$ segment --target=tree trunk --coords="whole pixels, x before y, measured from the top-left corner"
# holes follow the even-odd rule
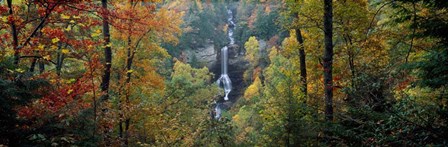
[[[306,57],[305,52],[304,41],[302,36],[301,31],[298,27],[296,30],[296,36],[298,41],[300,45],[299,51],[300,69],[300,74],[302,91],[305,96],[306,98],[307,96],[307,79],[306,62]]]
[[[64,58],[65,58],[63,53],[61,53],[61,45],[59,45],[58,48],[59,52],[57,54],[57,61],[56,68],[56,72],[58,76],[61,76],[61,72],[63,64]]]
[[[102,77],[101,88],[102,95],[101,96],[101,101],[107,101],[109,98],[109,87],[111,71],[112,59],[112,53],[110,44],[110,40],[109,19],[107,5],[107,0],[102,0],[102,6],[103,10],[102,14],[103,20],[103,28],[104,46],[105,44],[104,51],[105,60],[104,63],[104,72]],[[107,146],[111,146],[111,145],[110,138],[111,140],[110,132],[112,132],[112,128],[108,127],[110,126],[105,125],[104,128],[105,138],[104,136],[105,145]],[[107,109],[103,108],[102,110],[104,114],[102,115],[107,115],[104,113],[107,113]]]
[[[136,48],[137,50],[137,45],[132,51],[132,43],[131,36],[130,36],[132,33],[132,20],[130,20],[128,25],[129,29],[128,44],[127,58],[126,71],[127,74],[126,79],[126,85],[125,83],[126,89],[126,93],[125,97],[126,97],[125,101],[126,105],[125,104],[126,108],[129,107],[130,103],[130,99],[129,98],[130,96],[129,91],[130,91],[129,87],[130,85],[129,84],[131,80],[131,76],[132,72],[130,72],[132,69],[133,60],[135,53]],[[128,116],[125,120],[124,141],[125,146],[128,146],[129,134],[129,128],[131,120],[132,119]],[[130,6],[132,10],[135,5],[134,0],[131,0],[130,3],[131,4]]]
[[[130,36],[128,36],[128,41],[127,46],[128,44],[127,52],[126,65],[125,70],[126,68],[126,80],[124,84],[125,89],[125,108],[129,106],[130,102],[129,97],[129,86],[128,84],[130,83],[131,77],[132,72],[129,72],[132,70],[132,66],[134,54],[132,51],[132,41]],[[128,131],[130,123],[130,118],[128,117],[124,117],[125,121],[124,134],[124,138],[123,135],[123,130],[122,128],[123,122],[121,119],[119,123],[120,129],[120,137],[123,138],[124,142],[124,145],[127,146],[128,144],[128,138],[129,136]],[[125,113],[127,109],[125,109],[124,112],[121,112],[123,117],[127,115],[123,115],[123,113]],[[119,102],[122,107],[121,100],[120,100]],[[123,109],[120,110],[123,111]]]
[[[40,59],[39,60],[39,72],[40,74],[44,73],[45,69],[45,67],[44,60]]]
[[[104,54],[105,56],[104,69],[104,73],[102,77],[101,90],[103,93],[102,98],[100,98],[104,101],[109,99],[108,91],[109,91],[110,76],[111,72],[112,56],[111,48],[109,44],[110,44],[110,40],[109,21],[108,23],[109,19],[108,14],[103,14],[103,34],[105,42]],[[102,7],[106,12],[103,13],[107,13],[107,0],[102,0]]]
[[[12,21],[10,22],[11,28],[11,34],[13,38],[14,57],[14,65],[18,65],[19,63],[20,58],[20,54],[18,46],[18,36],[15,23],[16,22]],[[13,16],[13,13],[12,0],[7,0],[7,4],[9,9],[9,15],[12,16]]]
[[[29,72],[33,74],[34,74],[35,68],[36,62],[37,64],[37,60],[38,59],[34,58],[33,57],[32,62],[30,66]]]
[[[305,52],[304,41],[301,30],[298,26],[295,30],[296,34],[296,38],[300,45],[299,51],[300,69],[300,73],[302,92],[305,96],[306,98],[307,96],[307,79],[306,62],[306,56]],[[297,21],[299,21],[299,16],[298,12],[294,14]]]
[[[333,15],[332,0],[324,0],[324,29],[325,39],[324,37],[325,47],[323,60],[324,72],[324,80],[325,102],[325,115],[326,121],[330,121],[329,122],[333,120],[333,87],[332,71],[333,53],[333,42],[332,38],[333,32]]]

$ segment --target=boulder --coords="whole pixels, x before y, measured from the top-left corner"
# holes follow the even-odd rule
[[[228,56],[230,59],[238,57],[240,51],[240,47],[236,44],[230,44],[232,45],[228,45],[229,56]]]

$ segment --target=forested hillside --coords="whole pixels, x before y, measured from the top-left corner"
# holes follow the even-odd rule
[[[448,146],[448,29],[448,1],[440,0],[195,0],[0,0],[0,146],[256,146]]]

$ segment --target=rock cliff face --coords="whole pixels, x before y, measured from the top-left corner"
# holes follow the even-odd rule
[[[229,59],[228,68],[228,74],[232,82],[232,90],[229,95],[229,101],[223,101],[221,98],[220,102],[223,102],[222,109],[227,109],[241,97],[243,96],[245,90],[248,85],[244,82],[243,75],[249,66],[249,62],[245,61],[243,48],[235,44],[228,46],[228,55]],[[196,58],[197,62],[201,64],[199,65],[205,66],[212,72],[214,73],[214,82],[220,77],[221,73],[221,60],[220,49],[215,49],[214,44],[209,44],[202,48],[199,48],[193,51],[186,52],[188,56],[188,60],[191,64],[193,58]],[[261,40],[259,42],[260,47],[260,51],[266,50],[266,45],[265,41]]]
[[[188,63],[197,62],[199,65],[208,67],[210,70],[210,68],[215,65],[213,64],[217,61],[218,53],[215,49],[215,47],[212,43],[208,43],[205,47],[194,49],[196,50],[189,50],[185,52],[187,55],[187,59]],[[194,61],[195,60],[197,61]]]
[[[228,55],[229,59],[228,68],[228,74],[232,82],[232,90],[229,94],[229,101],[224,102],[223,100],[218,100],[223,102],[223,109],[227,109],[229,107],[240,98],[243,94],[246,87],[246,83],[244,83],[243,79],[243,75],[247,68],[249,64],[244,58],[241,48],[238,45],[234,44],[228,46]],[[196,50],[187,51],[185,52],[187,60],[190,63],[197,62],[195,63],[201,66],[206,66],[210,71],[214,73],[214,82],[220,77],[221,73],[221,54],[220,49],[215,49],[215,45],[211,44],[204,45],[205,47],[194,49]]]
[[[238,45],[229,45],[228,48],[229,49],[228,54],[229,59],[228,66],[228,74],[232,82],[232,90],[230,94],[229,92],[229,101],[223,102],[225,101],[222,101],[224,105],[222,109],[226,109],[229,107],[239,99],[243,94],[246,87],[246,84],[243,79],[243,75],[246,70],[248,67],[249,63],[244,59],[244,55],[240,54],[240,49]],[[218,54],[216,62],[214,64],[210,69],[215,75],[215,79],[219,79],[221,72],[221,62],[220,55]]]

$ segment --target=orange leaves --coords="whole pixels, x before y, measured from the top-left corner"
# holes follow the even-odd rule
[[[136,36],[140,36],[147,32],[151,27],[155,27],[152,21],[154,21],[155,4],[144,5],[146,6],[138,5],[134,6],[129,3],[114,3],[115,9],[110,12],[111,18],[110,16],[111,25],[115,27],[117,31],[117,34],[111,34],[115,37],[126,39],[128,35]]]
[[[149,71],[148,74],[147,72],[143,78],[141,78],[141,81],[144,82],[144,85],[147,86],[153,87],[159,89],[164,89],[165,87],[164,82],[164,78],[158,74],[153,70],[154,71]]]
[[[176,13],[175,11],[164,9],[160,9],[158,14],[157,12],[156,16],[156,20],[159,24],[163,25],[156,28],[158,36],[164,41],[166,42],[177,43],[177,36],[181,35],[182,30],[181,30],[180,26],[183,22],[182,19],[183,13]]]
[[[182,14],[174,11],[163,8],[157,9],[155,8],[155,4],[139,5],[131,5],[128,3],[118,3],[114,5],[116,9],[111,12],[111,24],[117,29],[112,34],[113,37],[125,40],[129,37],[133,40],[137,40],[142,37],[151,33],[155,33],[155,35],[163,41],[175,43],[177,42],[177,37],[182,31],[179,26],[182,22]]]
[[[257,14],[257,9],[254,9],[252,12],[252,13],[248,19],[248,27],[252,29],[255,28],[254,25],[255,22],[257,18],[258,12]]]

